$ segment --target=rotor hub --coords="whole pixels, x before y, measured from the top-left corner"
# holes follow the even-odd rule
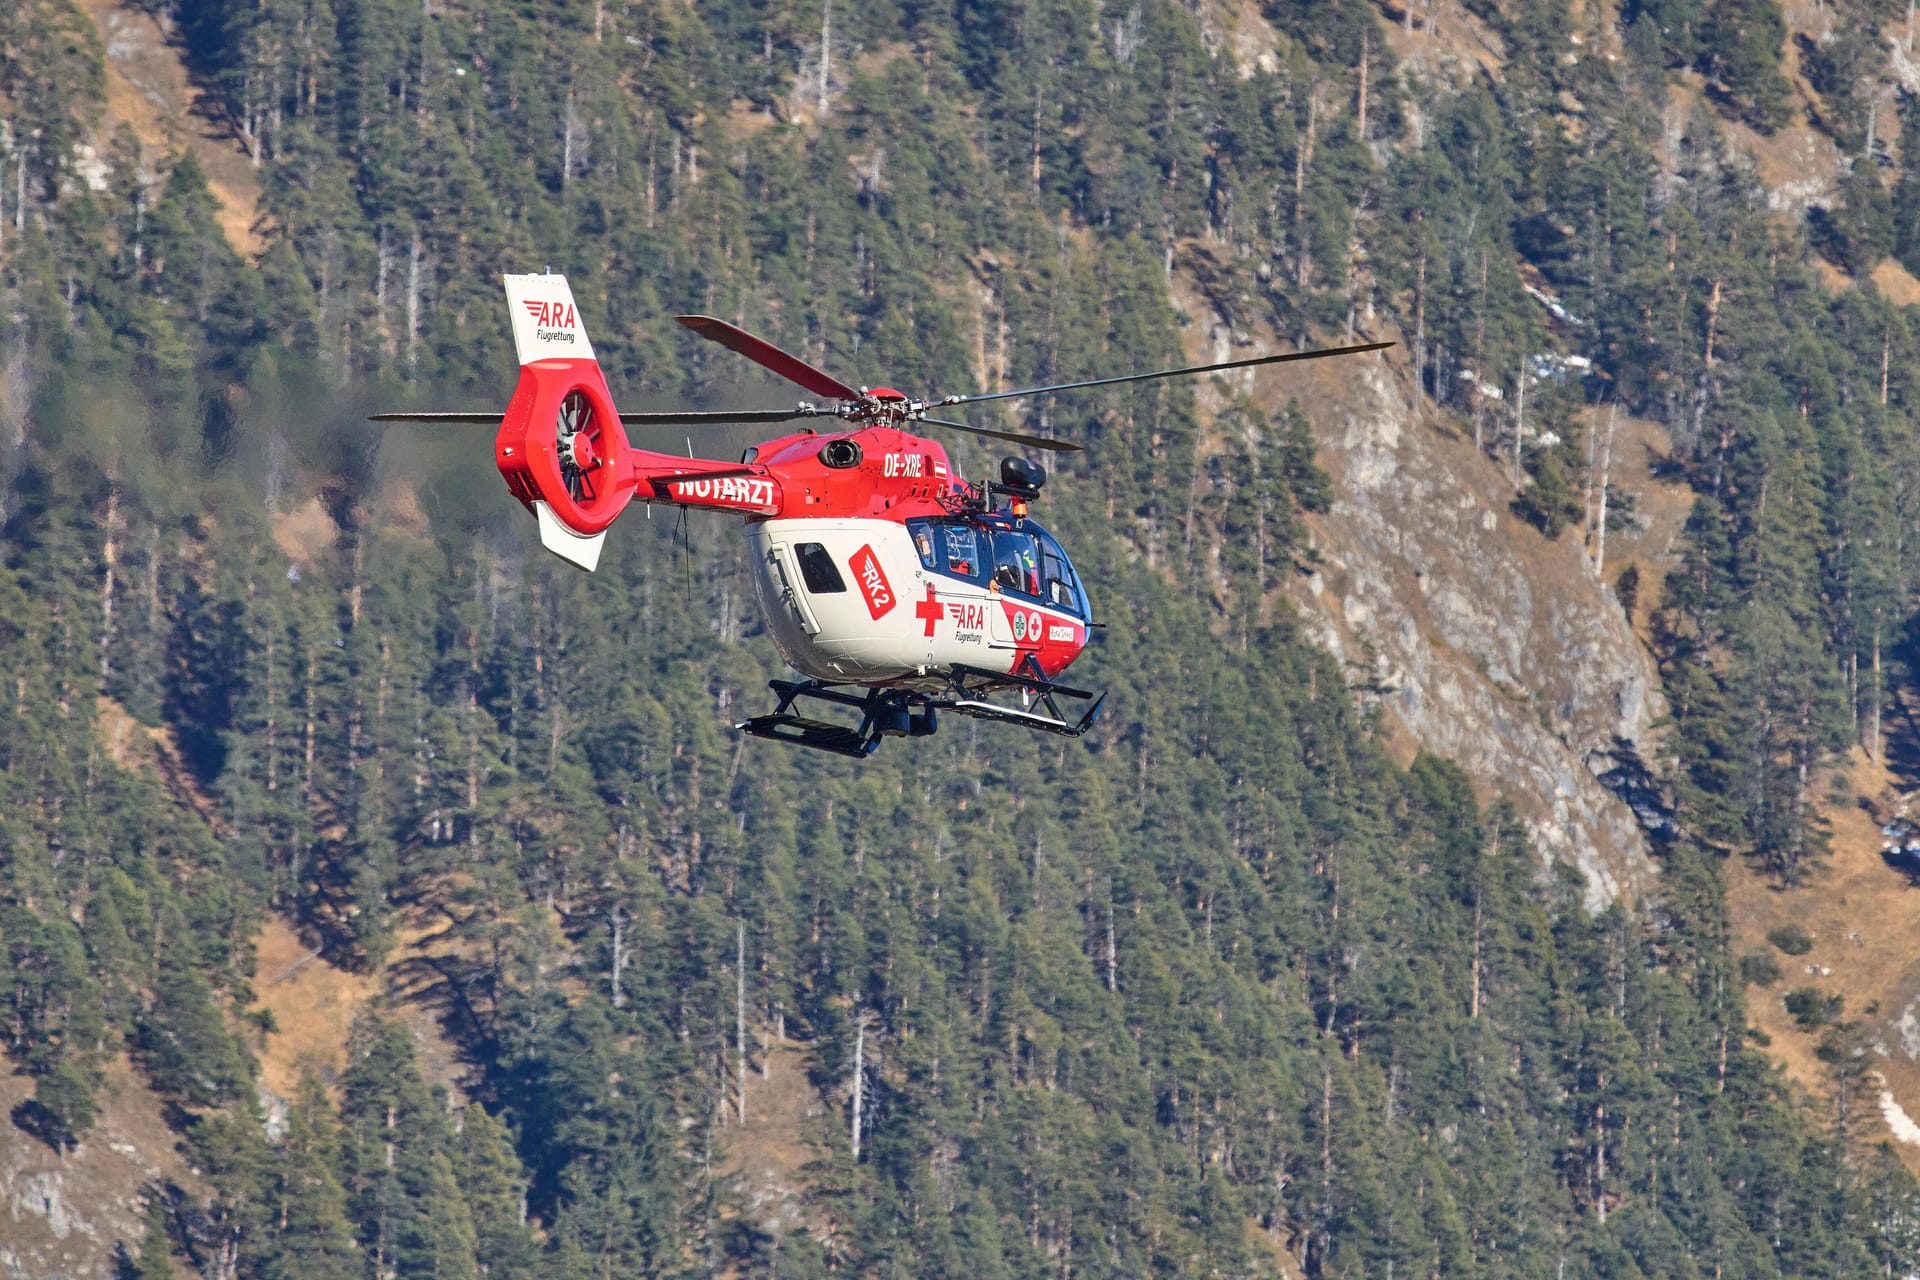
[[[574,468],[584,473],[596,469],[601,463],[595,451],[592,438],[586,431],[576,431],[566,445]]]

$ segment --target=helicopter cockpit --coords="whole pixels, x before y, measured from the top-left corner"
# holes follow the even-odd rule
[[[1089,601],[1062,547],[1041,525],[1031,519],[991,516],[973,519],[961,517],[917,518],[906,522],[925,570],[1042,603],[1085,620],[1089,615]]]

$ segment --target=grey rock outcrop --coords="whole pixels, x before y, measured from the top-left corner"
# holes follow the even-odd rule
[[[1508,511],[1513,491],[1491,459],[1414,404],[1410,387],[1389,364],[1371,361],[1342,370],[1342,392],[1309,403],[1321,462],[1335,483],[1332,511],[1311,520],[1320,569],[1293,590],[1311,633],[1382,699],[1383,711],[1421,746],[1458,762],[1484,792],[1513,800],[1543,854],[1575,864],[1586,879],[1588,906],[1597,909],[1622,894],[1637,896],[1657,874],[1639,818],[1600,779],[1634,764],[1664,706],[1652,661],[1571,533],[1551,542]]]

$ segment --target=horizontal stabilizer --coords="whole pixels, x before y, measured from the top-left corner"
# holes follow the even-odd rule
[[[532,503],[537,519],[541,541],[547,549],[588,572],[595,570],[606,536],[605,531],[590,536],[577,533],[559,520],[548,503],[536,500]]]

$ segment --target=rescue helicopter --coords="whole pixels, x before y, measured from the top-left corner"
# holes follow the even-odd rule
[[[885,738],[931,736],[941,711],[1077,737],[1090,728],[1106,697],[1059,683],[1096,628],[1088,595],[1061,544],[1027,512],[1047,482],[1044,467],[1022,456],[1005,457],[995,480],[965,481],[938,441],[913,433],[923,424],[1053,452],[1079,450],[1072,441],[977,426],[936,415],[954,407],[1096,387],[1376,351],[1394,344],[1374,342],[1004,391],[915,399],[889,387],[852,386],[720,318],[688,315],[677,322],[821,398],[789,409],[618,412],[565,277],[551,273],[503,277],[520,376],[505,413],[385,413],[374,421],[495,424],[495,462],[511,494],[533,512],[543,546],[583,570],[595,570],[609,527],[633,500],[742,516],[756,593],[778,653],[803,679],[770,681],[777,707],[735,726],[748,734],[859,758],[871,754]],[[737,463],[634,449],[624,427],[801,423],[797,430],[746,449]],[[858,712],[857,727],[818,718],[819,705]],[[1063,712],[1059,700],[1091,704],[1077,719]]]

